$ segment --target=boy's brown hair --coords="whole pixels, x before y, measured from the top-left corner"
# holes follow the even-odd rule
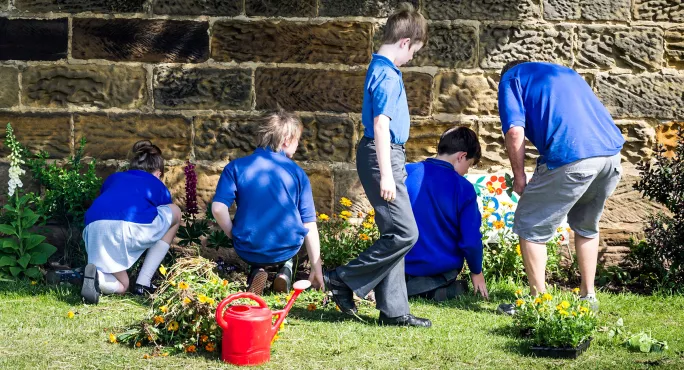
[[[301,121],[295,113],[289,112],[282,109],[279,109],[273,112],[266,112],[261,118],[256,128],[256,138],[258,147],[270,148],[275,152],[280,151],[285,141],[300,137],[303,129]]]
[[[427,43],[428,37],[427,22],[423,15],[418,11],[409,3],[403,3],[399,5],[399,9],[392,14],[388,19],[383,31],[382,44],[393,44],[402,39],[410,38],[410,46],[420,42],[424,45]]]
[[[158,170],[161,172],[162,177],[164,173],[164,160],[162,156],[162,152],[159,147],[153,144],[148,140],[140,140],[133,145],[132,152],[132,157],[129,165],[129,169],[135,169],[145,171],[149,173],[152,173]]]
[[[481,147],[476,133],[468,127],[454,127],[446,130],[441,136],[438,145],[438,154],[442,155],[443,154],[450,155],[459,152],[466,152],[466,159],[474,159],[473,165],[477,165],[482,157]]]

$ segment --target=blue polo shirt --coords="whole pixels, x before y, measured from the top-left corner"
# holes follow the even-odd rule
[[[409,138],[410,119],[406,93],[401,71],[388,58],[374,53],[366,74],[362,112],[362,122],[364,126],[364,136],[374,139],[374,118],[380,115],[387,115],[390,119],[390,133],[391,143],[404,144]]]
[[[281,152],[277,152],[264,148],[257,148],[251,155],[233,160],[224,168],[218,183],[213,201],[223,203],[230,207],[236,202],[237,208],[233,221],[233,244],[238,255],[247,262],[261,264],[270,264],[288,260],[298,252],[308,231],[302,224],[317,221],[310,182],[305,172],[293,161]]]
[[[163,205],[171,204],[172,200],[170,192],[161,180],[150,173],[140,170],[130,170],[123,172],[118,172],[109,176],[102,185],[99,196],[95,199],[85,215],[85,225],[101,220],[110,220],[125,221],[142,224],[151,224],[158,214],[157,207]]]
[[[527,62],[516,66],[507,71],[501,79],[498,94],[499,110],[504,135],[513,126],[525,127],[525,135],[535,146],[540,154],[538,164],[546,164],[550,170],[582,159],[600,156],[611,156],[619,153],[624,143],[624,139],[609,113],[583,78],[572,69],[551,63],[535,62]]]
[[[481,216],[478,206],[476,193],[472,184],[456,172],[453,165],[445,161],[429,158],[424,161],[405,165],[408,174],[406,185],[419,232],[418,241],[405,257],[405,273],[414,276],[431,276],[462,269],[465,259],[471,272],[477,274],[482,271],[483,247],[480,230]]]

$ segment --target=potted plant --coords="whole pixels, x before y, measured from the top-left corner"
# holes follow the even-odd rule
[[[522,291],[518,290],[516,294],[516,312],[514,316],[514,324],[521,333],[529,333],[533,344],[530,350],[538,356],[560,358],[575,358],[588,348],[597,324],[596,315],[589,307],[589,303],[579,300],[578,294],[554,296],[548,293],[541,294],[535,297],[522,295]]]

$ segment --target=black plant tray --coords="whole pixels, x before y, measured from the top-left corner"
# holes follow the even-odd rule
[[[546,347],[534,346],[530,347],[531,351],[536,355],[540,357],[563,358],[568,358],[575,359],[583,352],[588,348],[593,338],[588,338],[576,347]]]

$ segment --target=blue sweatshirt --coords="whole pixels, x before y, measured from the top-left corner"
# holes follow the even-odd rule
[[[100,220],[118,220],[150,225],[158,214],[157,207],[163,205],[171,204],[172,200],[170,192],[160,179],[147,172],[139,170],[131,170],[123,172],[118,172],[111,175],[105,180],[99,195],[85,214],[85,225]]]
[[[235,200],[237,206],[232,229],[234,248],[238,255],[247,262],[261,264],[268,264],[286,261],[292,257],[299,251],[308,232],[303,224],[316,221],[316,215],[311,186],[308,178],[303,169],[281,152],[276,153],[269,149],[257,148],[252,155],[233,160],[224,169],[219,180],[213,201],[223,203],[230,207]]]
[[[462,268],[465,260],[471,272],[478,275],[482,270],[483,246],[480,230],[481,216],[478,206],[476,193],[472,184],[456,172],[453,166],[446,161],[430,158],[422,162],[405,165],[408,175],[406,184],[419,232],[418,241],[405,257],[405,273],[414,276],[431,276]]]

